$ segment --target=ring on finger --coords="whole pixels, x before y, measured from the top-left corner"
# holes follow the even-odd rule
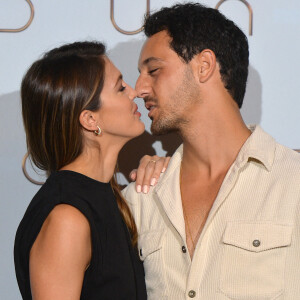
[[[156,161],[154,160],[149,160],[149,162],[153,162],[156,163]]]

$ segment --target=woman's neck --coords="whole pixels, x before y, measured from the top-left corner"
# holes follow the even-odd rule
[[[112,149],[115,147],[110,147],[110,149],[106,149],[102,147],[85,147],[81,154],[72,162],[60,169],[63,170],[68,170],[80,173],[93,179],[102,182],[109,182],[113,176],[118,156],[120,149]]]

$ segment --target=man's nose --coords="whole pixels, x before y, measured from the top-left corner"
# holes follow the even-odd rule
[[[144,98],[150,94],[150,92],[151,88],[149,82],[144,76],[140,75],[137,80],[136,84],[135,89],[137,92],[137,96],[140,98]]]

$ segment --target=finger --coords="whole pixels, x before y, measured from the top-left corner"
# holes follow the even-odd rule
[[[151,184],[151,179],[153,178],[153,174],[156,166],[156,161],[154,160],[150,160],[147,165],[145,169],[142,185],[142,190],[144,194],[148,193],[150,184]]]
[[[156,161],[152,174],[149,174],[150,177],[151,175],[150,184],[151,186],[155,186],[158,181],[160,177],[160,175],[164,167],[164,164],[165,158],[160,158],[160,159]],[[149,171],[150,172],[151,172],[150,168]],[[147,177],[146,175],[145,177]]]
[[[135,187],[136,185],[136,190],[139,194],[140,193],[142,189],[142,185],[145,172],[145,169],[150,159],[151,159],[150,156],[146,155],[140,161],[140,163],[137,170],[136,175],[136,182]]]
[[[137,176],[137,169],[134,169],[130,172],[129,177],[132,181],[135,181]]]
[[[170,157],[160,157],[156,162],[155,167],[153,173],[151,177],[150,184],[152,186],[156,185],[160,178],[161,173],[163,173],[166,169],[170,160]],[[148,171],[151,172],[151,170]],[[145,177],[147,177],[146,175]],[[147,169],[146,170],[147,172]]]
[[[168,166],[169,162],[171,158],[170,156],[166,157],[165,158],[163,168],[161,171],[163,174],[165,172]]]

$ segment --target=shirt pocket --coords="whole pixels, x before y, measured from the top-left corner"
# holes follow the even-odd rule
[[[148,299],[166,299],[166,288],[165,271],[163,257],[163,252],[165,232],[164,230],[156,230],[154,231],[148,231],[143,233],[139,235],[138,242],[138,247],[140,259],[143,261],[145,272],[145,278],[147,290]]]
[[[220,282],[220,288],[221,292],[231,299],[246,300],[269,300],[274,299],[283,293],[284,285],[284,278],[286,254],[288,246],[291,244],[292,226],[287,225],[264,223],[243,223],[234,222],[228,223],[222,238],[223,250],[223,258],[221,263]]]

